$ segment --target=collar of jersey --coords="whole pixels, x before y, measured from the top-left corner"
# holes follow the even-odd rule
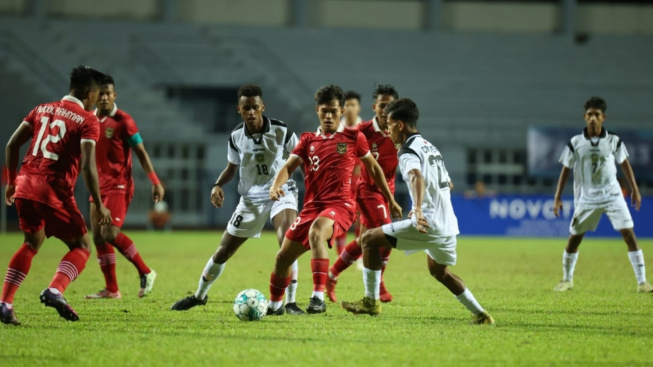
[[[108,117],[112,117],[113,118],[116,114],[118,110],[117,104],[114,103],[114,107],[113,107],[111,112],[108,115]],[[96,107],[96,111],[95,109],[94,113],[98,118],[98,110]],[[103,123],[107,116],[105,116],[99,121]]]
[[[378,123],[377,117],[375,116],[372,121],[372,124],[375,131],[380,133],[385,136],[389,136],[388,135],[386,132],[386,131],[380,129],[380,127]]]
[[[270,119],[265,116],[263,116],[263,133],[266,133],[270,131]],[[244,131],[246,136],[250,138],[254,138],[251,133],[248,129],[246,123],[247,122],[243,122],[244,126]]]
[[[83,104],[80,100],[75,97],[70,95],[67,95],[62,98],[62,101],[72,102],[77,104],[80,108],[84,109],[84,105]]]
[[[601,138],[605,138],[607,135],[607,131],[606,129],[602,127],[600,135],[597,137]],[[590,138],[589,134],[588,133],[588,129],[586,128],[583,129],[583,134],[585,138],[589,140]]]
[[[403,145],[404,146],[409,146],[411,142],[412,139],[416,137],[422,135],[418,132],[414,132],[416,133],[410,133],[408,134],[405,142]]]
[[[337,133],[343,132],[345,128],[344,124],[340,123],[342,124],[339,124],[338,129],[334,133],[327,137],[327,136],[322,133],[322,130],[320,125],[318,128],[316,134],[316,136],[321,136],[324,138],[332,138]]]

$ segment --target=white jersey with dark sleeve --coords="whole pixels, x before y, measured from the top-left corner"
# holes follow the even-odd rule
[[[228,162],[239,166],[239,178],[238,191],[241,196],[252,202],[264,202],[269,201],[269,190],[279,169],[283,166],[290,153],[298,142],[298,138],[288,126],[281,121],[263,116],[264,131],[259,134],[251,134],[244,123],[239,124],[230,134],[228,148]],[[296,192],[297,188],[294,181],[291,177],[282,187],[285,192]]]
[[[617,177],[616,163],[621,164],[629,157],[625,145],[617,135],[611,134],[603,128],[601,134],[597,137],[590,138],[586,128],[582,134],[574,136],[566,146],[559,160],[562,165],[574,171],[574,200],[575,206],[590,208],[600,207],[614,200],[622,198],[622,193]]]
[[[422,211],[430,226],[430,234],[441,237],[453,236],[459,234],[458,222],[452,207],[449,183],[450,179],[441,155],[438,149],[418,134],[414,134],[409,136],[399,151],[399,165],[402,177],[408,186],[412,202],[415,203],[415,195],[412,191],[408,173],[415,168],[420,171],[424,180],[424,191],[422,206]]]

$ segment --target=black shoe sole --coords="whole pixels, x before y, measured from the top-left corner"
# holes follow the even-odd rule
[[[61,317],[69,321],[79,321],[79,316],[73,311],[71,307],[67,305],[57,301],[52,301],[43,296],[40,297],[41,302],[46,306],[55,308]]]

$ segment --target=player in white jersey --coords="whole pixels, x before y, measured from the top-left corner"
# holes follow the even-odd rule
[[[632,204],[638,211],[641,205],[641,198],[630,163],[625,145],[619,138],[602,127],[605,118],[606,102],[598,97],[592,97],[584,104],[585,112],[584,118],[587,126],[582,133],[573,137],[563,152],[559,162],[563,165],[554,199],[554,214],[559,217],[562,206],[561,195],[572,169],[574,174],[574,212],[570,227],[570,236],[563,257],[563,279],[553,290],[558,291],[566,291],[572,289],[574,271],[578,256],[578,249],[586,231],[595,231],[602,215],[606,213],[612,224],[614,229],[620,232],[628,248],[628,256],[634,270],[638,284],[637,292],[653,292],[653,286],[646,281],[644,257],[642,251],[639,247],[633,230],[634,224],[617,179],[617,171],[615,162],[620,165],[632,191]]]
[[[380,248],[395,248],[410,254],[422,250],[427,253],[428,267],[431,275],[451,291],[464,306],[474,314],[473,324],[493,324],[494,320],[480,305],[460,278],[448,270],[448,266],[456,264],[456,237],[459,233],[457,218],[454,213],[450,196],[449,176],[440,153],[436,147],[421,137],[416,126],[420,111],[411,99],[403,98],[391,102],[386,108],[389,134],[394,143],[401,146],[399,153],[399,167],[403,178],[407,184],[413,204],[409,219],[387,224],[367,231],[362,235],[363,258],[364,263],[363,278],[365,286],[365,295],[362,300],[354,302],[341,302],[342,307],[353,313],[375,315],[381,312],[380,299],[380,286],[382,262],[379,252]]]
[[[222,172],[213,187],[211,194],[211,201],[214,207],[222,207],[224,200],[224,193],[222,187],[230,181],[238,170],[240,178],[237,190],[241,196],[239,203],[230,220],[217,250],[208,261],[200,278],[198,287],[195,294],[177,301],[170,310],[187,310],[195,306],[206,304],[208,298],[207,293],[213,282],[219,278],[228,260],[248,238],[258,238],[267,219],[270,219],[275,228],[279,244],[281,244],[286,232],[297,216],[298,194],[294,181],[290,178],[282,187],[287,194],[278,201],[270,200],[269,191],[277,172],[283,165],[298,141],[297,137],[283,122],[263,116],[264,106],[262,99],[262,91],[258,86],[249,84],[241,87],[238,92],[238,110],[244,121],[233,130],[230,136],[228,148],[228,165]],[[285,309],[289,314],[304,314],[305,312],[298,307],[295,300],[297,284],[297,261],[292,264],[292,280],[288,288]]]

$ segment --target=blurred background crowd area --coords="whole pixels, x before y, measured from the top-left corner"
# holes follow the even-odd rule
[[[40,103],[58,99],[68,92],[68,73],[74,65],[85,64],[114,75],[119,107],[134,117],[161,180],[165,183],[171,225],[179,227],[213,227],[226,225],[238,200],[235,180],[226,187],[225,209],[214,211],[209,202],[210,187],[226,164],[227,136],[240,119],[236,111],[236,91],[242,83],[258,83],[263,89],[267,115],[283,120],[297,133],[314,130],[318,125],[312,93],[320,86],[333,83],[362,94],[362,119],[372,119],[372,94],[375,83],[394,84],[401,96],[415,99],[421,111],[419,130],[440,149],[454,184],[454,195],[465,200],[504,194],[523,199],[524,207],[507,200],[494,214],[534,213],[527,203],[530,197],[552,198],[560,168],[557,161],[566,141],[583,129],[583,102],[595,94],[608,101],[606,128],[624,137],[643,196],[653,196],[653,125],[648,107],[653,99],[653,1],[571,1],[319,0],[110,0],[0,0],[0,141],[5,142],[31,108]],[[125,224],[145,227],[152,206],[149,181],[135,161],[136,192]],[[77,198],[81,211],[88,213],[87,190],[81,188]],[[397,183],[397,196],[407,209],[407,192],[403,183]],[[16,220],[14,208],[7,213],[10,225]],[[542,200],[540,211],[548,204]]]

